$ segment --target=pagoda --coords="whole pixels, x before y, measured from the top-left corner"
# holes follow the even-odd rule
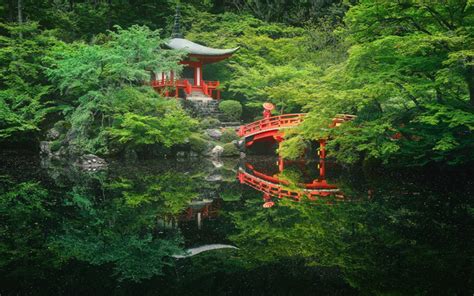
[[[186,57],[180,62],[184,67],[181,77],[177,77],[173,71],[159,73],[153,77],[151,84],[155,90],[168,97],[177,97],[193,101],[207,102],[220,99],[220,81],[210,81],[204,80],[203,73],[203,68],[205,64],[215,63],[231,57],[233,53],[237,51],[239,47],[230,49],[218,49],[204,46],[185,39],[180,29],[180,17],[179,8],[177,5],[176,10],[175,19],[171,38],[165,45],[170,49],[181,50],[187,53]]]

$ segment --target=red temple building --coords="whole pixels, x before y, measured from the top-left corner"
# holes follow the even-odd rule
[[[151,83],[154,89],[166,96],[171,97],[179,97],[189,100],[207,102],[220,99],[219,81],[210,81],[204,80],[203,73],[203,69],[204,65],[221,61],[230,57],[239,48],[225,49],[219,49],[207,47],[193,42],[184,38],[180,29],[180,18],[179,9],[177,6],[174,24],[172,38],[166,45],[169,49],[182,50],[188,53],[185,59],[180,62],[184,67],[181,77],[178,77],[173,71],[160,73],[155,76]]]

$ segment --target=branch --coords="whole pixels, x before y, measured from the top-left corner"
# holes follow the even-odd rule
[[[419,107],[419,103],[417,99],[400,83],[398,82],[394,82],[394,84],[400,88],[414,103],[417,107]]]
[[[455,28],[450,24],[442,18],[441,14],[437,12],[437,11],[426,5],[422,6],[425,7],[428,11],[441,26],[443,26],[449,30],[455,30]]]

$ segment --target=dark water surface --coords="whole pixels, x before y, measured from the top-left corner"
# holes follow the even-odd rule
[[[0,169],[0,295],[341,295],[473,295],[473,243],[474,231],[473,182],[470,173],[435,170],[427,172],[389,172],[342,168],[330,162],[301,162],[278,164],[277,159],[263,157],[218,161],[202,160],[157,160],[134,163],[113,162],[103,169],[90,170],[59,162],[42,161],[39,157],[2,152]],[[215,249],[216,244],[237,247]],[[195,250],[213,249],[191,256]]]

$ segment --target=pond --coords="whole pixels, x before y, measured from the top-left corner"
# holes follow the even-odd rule
[[[471,295],[473,291],[473,181],[468,174],[436,169],[428,172],[371,170],[362,168],[343,168],[329,161],[280,162],[277,158],[259,156],[224,160],[188,159],[158,160],[131,163],[113,162],[100,169],[84,169],[64,162],[43,160],[35,156],[2,152],[0,169],[0,295],[82,295],[87,294],[148,295],[342,295],[377,294],[402,295]]]

